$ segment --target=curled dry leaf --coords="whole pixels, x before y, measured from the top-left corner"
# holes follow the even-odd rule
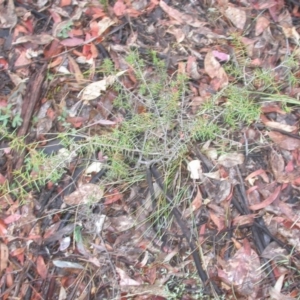
[[[200,179],[202,172],[201,164],[199,160],[193,160],[188,163],[188,171],[190,171],[190,177],[195,180]]]
[[[218,163],[224,166],[225,167],[229,168],[243,163],[244,161],[244,156],[242,153],[238,153],[234,152],[233,153],[229,153],[221,155],[218,159]]]
[[[132,285],[140,285],[140,283],[132,279],[128,276],[126,272],[121,269],[117,267],[116,266],[116,270],[120,277],[120,284],[121,286]]]
[[[73,205],[90,204],[98,202],[103,196],[103,191],[99,186],[94,184],[89,183],[81,186],[75,191],[69,195],[64,197],[64,202],[69,205]]]
[[[263,201],[261,203],[249,206],[249,209],[254,210],[258,210],[264,208],[272,203],[277,199],[279,195],[281,190],[281,186],[278,186],[273,193]]]
[[[225,15],[233,24],[233,25],[239,29],[243,30],[247,19],[246,12],[243,10],[235,7],[229,6],[225,11]]]
[[[107,91],[105,90],[114,83],[118,77],[124,74],[127,70],[119,72],[115,75],[111,75],[99,81],[94,82],[85,87],[79,94],[78,96],[81,96],[81,99],[85,101],[92,100],[100,96],[103,91]]]

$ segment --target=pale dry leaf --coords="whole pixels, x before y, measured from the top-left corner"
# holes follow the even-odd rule
[[[91,204],[100,201],[104,194],[102,189],[97,185],[91,183],[87,183],[87,184],[82,185],[75,191],[69,195],[65,196],[64,198],[64,202],[68,205],[72,205]]]
[[[89,165],[85,171],[85,174],[88,175],[92,174],[93,173],[98,173],[101,169],[103,165],[101,162],[93,161],[95,162],[93,162]]]
[[[294,40],[297,45],[299,44],[300,35],[299,34],[294,26],[293,27],[288,25],[283,25],[282,28],[284,34],[286,38],[290,38]]]
[[[226,87],[228,84],[228,79],[227,75],[225,71],[221,65],[216,59],[212,51],[210,51],[206,54],[204,62],[204,68],[209,77],[213,79],[215,78],[219,80],[220,82],[220,88]]]
[[[244,156],[242,153],[238,153],[234,152],[233,153],[229,153],[221,155],[218,159],[218,163],[224,166],[225,167],[229,168],[243,163],[244,161]]]
[[[196,180],[201,178],[202,170],[200,160],[193,160],[188,163],[188,170],[190,173],[190,178]]]
[[[229,6],[225,11],[225,15],[233,24],[236,28],[243,30],[246,23],[247,17],[246,12],[243,10],[235,7]]]
[[[116,270],[120,277],[120,286],[135,285],[135,286],[140,285],[140,283],[130,278],[126,272],[121,269],[117,267],[116,266]]]
[[[77,263],[73,262],[58,260],[53,260],[53,263],[56,267],[61,268],[66,268],[70,269],[68,268],[81,269],[86,269],[83,266]]]
[[[208,23],[205,22],[201,22],[191,15],[186,14],[179,11],[169,6],[162,0],[161,0],[159,4],[162,9],[173,19],[174,19],[181,24],[187,24],[193,27],[197,27],[196,28],[202,27]]]
[[[28,36],[30,35],[23,36],[18,38],[13,44],[18,44],[30,42],[34,44],[43,45],[49,44],[54,38],[50,35],[46,34],[39,34],[41,35]]]
[[[109,27],[115,24],[115,21],[109,18],[110,17],[105,17],[102,19],[97,24],[99,29],[98,32],[98,36],[102,35]]]
[[[78,95],[78,97],[80,96],[82,100],[87,101],[92,100],[100,96],[102,92],[107,90],[107,88],[113,84],[119,76],[123,75],[127,70],[119,72],[115,75],[111,75],[99,81],[94,82],[85,87]]]

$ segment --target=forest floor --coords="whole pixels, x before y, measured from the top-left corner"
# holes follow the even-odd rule
[[[0,294],[0,298],[30,300],[159,299],[300,299],[300,72],[300,1],[294,0],[221,0],[191,1],[161,0],[38,1],[8,0],[0,2]]]

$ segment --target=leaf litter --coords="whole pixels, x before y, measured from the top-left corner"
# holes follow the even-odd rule
[[[80,299],[222,299],[299,299],[299,230],[300,140],[298,132],[299,122],[299,5],[294,1],[217,1],[213,2],[141,0],[127,1],[73,2],[65,0],[58,3],[39,1],[35,4],[1,0],[0,7],[0,87],[0,242],[1,298],[39,299],[70,299],[80,294]]]

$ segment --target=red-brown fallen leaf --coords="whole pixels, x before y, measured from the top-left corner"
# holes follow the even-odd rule
[[[13,214],[9,216],[4,219],[4,223],[8,225],[9,224],[13,223],[17,221],[21,218],[21,215],[17,213],[15,214]]]
[[[259,175],[260,175],[264,182],[269,183],[269,179],[267,175],[265,170],[261,169],[259,169],[249,174],[245,179],[245,181],[247,181],[251,182],[253,178],[254,178]]]
[[[9,287],[13,286],[14,282],[14,280],[13,275],[14,271],[12,267],[13,266],[8,266],[6,269],[5,274],[6,272],[6,283],[7,287]]]
[[[60,7],[68,6],[71,5],[72,1],[73,0],[60,0]]]
[[[151,266],[153,267],[147,268],[146,275],[148,280],[151,285],[153,285],[155,283],[156,279],[157,270],[156,266]]]
[[[253,223],[254,220],[257,216],[257,214],[250,214],[246,215],[243,215],[235,217],[232,221],[232,225],[235,226],[239,227],[240,226],[248,224],[248,225]]]
[[[275,201],[279,195],[281,191],[282,186],[278,186],[272,194],[263,201],[261,203],[249,206],[249,209],[252,210],[258,210],[266,207]]]
[[[104,204],[106,204],[107,205],[115,202],[122,199],[123,198],[123,194],[121,194],[118,190],[118,189],[114,188],[116,189],[114,189],[107,195],[106,195]]]
[[[0,273],[1,275],[2,271],[6,269],[7,267],[8,260],[9,256],[9,251],[7,245],[3,243],[0,243]]]
[[[225,220],[224,216],[221,216],[216,214],[211,211],[209,212],[210,216],[210,217],[214,224],[216,225],[219,232],[222,231],[225,227]]]
[[[80,128],[85,120],[87,120],[83,117],[67,117],[66,121],[71,124],[73,124],[71,125],[75,128]]]
[[[261,109],[262,113],[269,113],[274,112],[284,115],[287,113],[281,109],[278,105],[271,104],[271,105],[262,106]]]
[[[0,219],[0,237],[5,237],[7,233],[6,225],[2,219]]]
[[[6,181],[7,180],[0,172],[0,185],[3,185]]]
[[[73,37],[75,38],[70,38],[60,41],[60,44],[67,47],[73,47],[81,45],[84,43],[84,40],[79,38]]]
[[[126,11],[126,5],[125,5],[123,0],[117,0],[113,8],[113,10],[115,14],[115,15],[119,17],[124,15]]]
[[[300,148],[300,140],[290,137],[287,136],[278,132],[272,131],[271,131],[268,133],[270,138],[280,147],[283,149],[288,150],[294,150],[298,148]]]
[[[197,188],[197,193],[189,208],[183,214],[185,218],[191,215],[192,213],[200,208],[202,204],[202,195],[200,190],[198,186]]]
[[[2,57],[0,59],[0,70],[7,70],[8,68],[8,64],[7,60]]]
[[[208,23],[206,22],[201,22],[196,18],[195,18],[191,15],[186,14],[179,11],[169,6],[162,0],[161,0],[159,4],[162,9],[173,19],[174,19],[181,24],[187,24],[193,27],[197,27],[196,28],[202,27]]]
[[[46,279],[47,277],[48,272],[47,267],[42,256],[40,254],[37,258],[36,264],[37,266],[37,271],[39,275],[40,275],[42,279]]]
[[[253,7],[254,8],[258,10],[261,10],[273,7],[273,6],[277,5],[277,0],[259,0],[257,1],[250,1],[250,2]]]
[[[25,252],[24,254],[25,248],[23,247],[19,247],[21,248],[17,248],[10,252],[10,254],[12,257],[16,257],[20,263],[22,265],[23,265],[25,256]]]

